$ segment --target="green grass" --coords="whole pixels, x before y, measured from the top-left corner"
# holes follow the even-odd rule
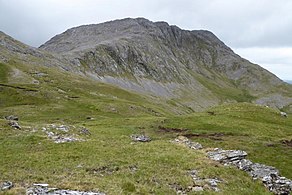
[[[292,126],[292,119],[281,117],[278,111],[272,109],[241,102],[240,104],[232,104],[224,105],[211,109],[216,115],[210,115],[207,113],[198,113],[187,116],[171,118],[166,120],[164,124],[165,127],[189,129],[187,133],[205,134],[216,133],[226,134],[219,140],[215,141],[209,138],[204,138],[200,137],[195,139],[208,147],[221,147],[227,149],[239,149],[247,151],[250,159],[256,162],[262,163],[274,166],[278,168],[285,177],[292,178],[292,170],[291,166],[292,152],[291,148],[282,144],[281,145],[281,140],[292,140],[292,134],[291,130]]]
[[[3,83],[7,82],[7,81],[9,70],[8,66],[4,64],[0,63],[0,83]]]
[[[221,77],[219,80],[221,79],[225,81],[224,86],[220,86],[220,84],[216,83],[216,80],[213,82],[208,79],[205,78],[200,75],[196,75],[196,79],[202,84],[215,94],[222,101],[231,100],[235,100],[238,102],[250,102],[256,98],[254,97],[247,92],[249,91],[242,89],[238,88],[234,83],[230,83],[230,82],[231,81],[226,78],[221,76]]]
[[[15,194],[25,194],[25,188],[35,183],[49,183],[51,187],[70,189],[95,191],[99,190],[108,194],[176,194],[170,185],[176,183],[185,188],[192,185],[192,178],[186,173],[193,169],[199,170],[200,177],[216,177],[225,181],[218,186],[221,190],[220,194],[270,194],[259,181],[253,181],[247,174],[232,167],[226,167],[208,159],[204,151],[194,151],[170,142],[180,133],[167,133],[159,131],[159,126],[188,129],[187,133],[207,134],[212,133],[224,133],[220,140],[214,140],[207,137],[191,138],[202,143],[205,148],[221,147],[225,149],[241,149],[249,152],[249,158],[255,162],[263,163],[277,167],[285,177],[292,178],[292,170],[291,166],[292,154],[291,148],[280,143],[281,139],[292,139],[292,118],[281,118],[279,113],[272,109],[245,103],[223,105],[209,109],[216,114],[212,115],[205,112],[179,116],[172,114],[169,110],[188,109],[173,101],[164,102],[159,100],[126,91],[113,86],[92,81],[80,76],[38,66],[15,63],[11,67],[23,70],[27,80],[36,78],[40,84],[22,83],[18,77],[19,83],[13,83],[14,86],[39,90],[34,92],[19,88],[1,87],[0,100],[0,116],[17,115],[20,119],[19,123],[23,128],[19,130],[12,129],[4,119],[0,119],[0,181],[11,180],[16,186],[8,193]],[[83,126],[90,130],[91,136],[79,135],[87,141],[61,144],[54,144],[41,129],[51,123],[56,124],[73,125],[77,128]],[[148,143],[132,143],[129,135],[144,133],[153,139]],[[33,71],[44,72],[49,76],[37,77],[30,73]],[[216,194],[209,190],[206,194]],[[131,167],[138,168],[134,172]],[[268,143],[273,147],[267,147]],[[88,117],[94,118],[89,121]],[[12,85],[6,80],[7,84]]]

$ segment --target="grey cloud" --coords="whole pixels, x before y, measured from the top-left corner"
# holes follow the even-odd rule
[[[119,18],[132,17],[140,17],[142,16],[154,21],[163,20],[185,29],[206,29],[213,32],[226,43],[232,47],[269,46],[292,46],[292,24],[291,26],[292,16],[291,12],[292,6],[292,2],[288,0],[277,1],[267,0],[261,0],[257,1],[249,0],[211,0],[207,1],[203,0],[143,0],[139,1],[129,0],[120,1],[116,0],[64,0],[60,1],[54,0],[44,0],[40,1],[36,0],[0,0],[0,29],[7,33],[24,42],[32,45],[37,46],[46,41],[56,34],[62,32],[71,27],[83,24],[96,23],[102,22]]]

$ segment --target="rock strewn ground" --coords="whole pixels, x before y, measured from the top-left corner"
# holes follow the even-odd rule
[[[286,178],[281,176],[276,168],[271,166],[263,165],[265,164],[254,163],[246,158],[247,156],[247,152],[240,150],[225,150],[218,148],[216,148],[211,151],[207,152],[207,156],[211,159],[219,162],[227,166],[232,165],[236,166],[237,168],[246,172],[254,179],[260,179],[263,183],[265,187],[269,189],[272,193],[280,195],[289,195],[292,191],[292,180]],[[191,142],[188,138],[183,136],[180,136],[173,141],[177,143],[183,144],[192,149],[201,149],[202,145],[196,142]],[[220,180],[216,179],[212,179],[210,183],[216,183],[216,186],[213,186],[212,190],[218,191],[217,184]],[[196,172],[191,172],[191,175],[194,180],[197,179]],[[200,186],[195,186],[197,190],[202,191],[205,189]],[[200,147],[194,147],[198,145]]]

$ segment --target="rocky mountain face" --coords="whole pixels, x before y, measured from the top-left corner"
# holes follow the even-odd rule
[[[227,101],[255,101],[262,104],[267,104],[281,108],[291,104],[292,99],[286,95],[291,92],[291,87],[286,85],[274,75],[257,65],[253,64],[237,55],[211,32],[200,30],[189,31],[180,29],[176,26],[171,26],[164,22],[152,22],[143,18],[132,19],[131,18],[98,24],[82,26],[70,29],[63,33],[54,37],[39,48],[47,51],[58,53],[78,67],[78,72],[104,82],[111,83],[127,89],[175,100],[187,105],[196,110],[204,108]]]
[[[88,25],[72,28],[61,34],[54,37],[37,49],[26,47],[20,51],[21,55],[28,54],[34,58],[41,59],[46,66],[54,66],[90,77],[96,80],[116,85],[125,89],[131,90],[139,93],[169,100],[176,104],[182,104],[194,110],[201,110],[224,102],[249,101],[281,108],[289,107],[292,102],[292,87],[283,82],[274,75],[257,65],[253,64],[237,55],[211,32],[200,30],[189,31],[180,29],[176,26],[171,26],[164,22],[152,22],[143,18],[132,19],[128,18],[99,24]],[[7,43],[2,38],[0,44],[10,51],[15,52],[13,48],[9,48]]]

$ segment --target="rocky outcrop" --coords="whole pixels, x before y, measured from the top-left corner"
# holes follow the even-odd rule
[[[226,166],[230,165],[235,166],[239,169],[244,171],[248,173],[254,180],[258,179],[262,181],[265,187],[275,194],[280,195],[288,195],[292,190],[292,180],[286,178],[281,176],[276,168],[271,166],[263,165],[265,164],[254,163],[246,158],[248,154],[244,151],[240,150],[225,150],[218,148],[216,148],[206,153],[207,155],[212,160],[220,162]],[[197,183],[206,183],[210,186],[208,188],[218,192],[217,183],[223,182],[219,178],[207,179],[200,179],[197,175],[197,170],[193,170],[189,172],[192,177],[194,181],[194,186],[191,187],[192,191],[204,191],[205,187]],[[202,149],[202,145],[196,142],[193,142],[186,137],[182,136],[180,136],[171,142],[182,144],[190,148],[195,150]],[[180,189],[179,189],[179,191],[186,192]],[[192,147],[194,146],[200,146],[198,147]]]
[[[292,180],[286,178],[281,176],[276,168],[271,166],[263,165],[265,164],[254,163],[246,158],[247,154],[246,152],[238,150],[225,150],[217,148],[207,153],[208,157],[213,160],[217,161],[226,165],[233,165],[242,170],[248,173],[253,179],[257,179],[261,180],[268,189],[275,194],[283,195],[285,194],[289,195],[292,190]]]

